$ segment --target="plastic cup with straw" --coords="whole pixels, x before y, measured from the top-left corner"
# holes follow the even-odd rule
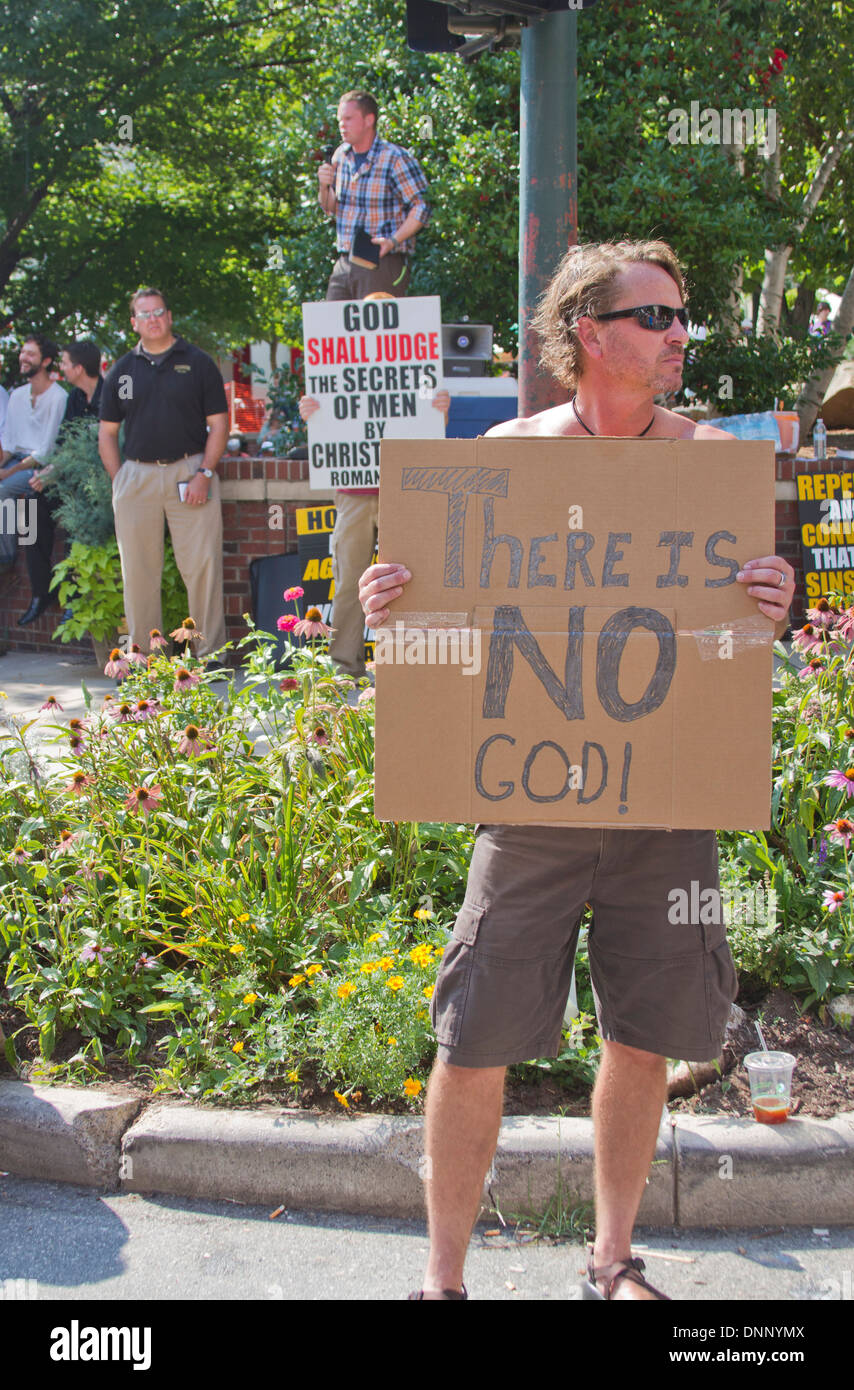
[[[791,1082],[796,1060],[790,1053],[768,1049],[760,1026],[757,1021],[755,1025],[762,1051],[748,1054],[743,1060],[749,1077],[754,1116],[758,1122],[766,1124],[778,1124],[786,1121],[789,1115],[791,1100]]]

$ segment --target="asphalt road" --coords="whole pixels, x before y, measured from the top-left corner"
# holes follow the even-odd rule
[[[287,1212],[272,1220],[267,1208],[162,1196],[102,1194],[84,1187],[0,1177],[0,1300],[80,1302],[92,1300],[397,1301],[419,1286],[427,1247],[424,1224],[329,1213]],[[678,1301],[747,1303],[769,1299],[786,1303],[854,1301],[854,1226],[821,1232],[800,1228],[766,1234],[755,1231],[637,1230],[634,1251],[645,1256],[649,1279]],[[472,1301],[568,1300],[574,1298],[585,1260],[580,1244],[518,1241],[510,1233],[487,1235],[498,1227],[494,1219],[479,1225],[472,1240],[465,1277]],[[718,1307],[714,1317],[734,1319]]]

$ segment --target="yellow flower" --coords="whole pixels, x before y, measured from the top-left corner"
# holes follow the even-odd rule
[[[423,921],[432,919],[434,915],[431,911],[425,908],[418,908],[413,914],[416,919]]]
[[[289,978],[289,986],[296,987],[304,981],[306,977],[302,974],[296,974]]]
[[[185,918],[191,915],[194,910],[195,912],[197,904],[193,904],[188,906],[182,910],[181,916]]]
[[[382,933],[374,933],[368,937],[368,944],[374,943],[382,940]]]
[[[230,953],[237,955],[243,953],[246,949],[244,945],[240,943],[237,943],[232,945],[229,949]]]
[[[258,998],[257,994],[253,992],[248,992],[243,998],[243,1003],[248,1005],[254,1003]]]
[[[346,982],[337,988],[337,995],[339,998],[346,999],[351,994],[355,992],[356,987],[352,983]]]
[[[434,953],[437,957],[441,957],[444,953],[444,946],[438,946],[434,948]]]
[[[4,691],[0,691],[0,699],[7,700],[8,698],[7,693]]]
[[[431,964],[433,957],[433,952],[431,947],[427,943],[422,943],[409,952],[409,957],[417,966],[425,968]]]
[[[238,922],[245,922],[249,921],[250,914],[246,913],[237,917],[235,920]]]
[[[431,999],[432,995],[434,991],[434,986],[432,985],[424,988],[422,992],[425,998]]]
[[[322,970],[322,965],[315,963],[308,966],[305,972],[306,976],[310,977]]]
[[[299,1074],[297,1070],[293,1070],[287,1073],[287,1077],[288,1081],[295,1083],[299,1081]]]
[[[383,956],[379,962],[379,967],[384,970],[387,971],[393,968],[394,964],[394,959],[390,956]]]
[[[379,967],[378,963],[371,961],[363,964],[360,968],[360,973],[370,974],[375,972]]]
[[[397,1039],[394,1037],[388,1037],[388,1046],[397,1046]]]
[[[420,1020],[424,1020],[429,1018],[429,1012],[426,1010],[418,1010],[416,1014],[416,1019]]]
[[[390,977],[386,982],[386,986],[394,991],[396,991],[403,987],[405,982],[402,976],[396,975]]]
[[[244,1050],[244,1041],[236,1041],[232,1048],[232,1051],[238,1054]]]
[[[408,1097],[414,1097],[418,1095],[423,1088],[422,1083],[416,1079],[408,1078],[404,1084],[404,1091]]]
[[[205,936],[200,936],[188,944],[195,946],[202,946],[210,943],[210,939]]]
[[[345,1108],[349,1108],[349,1102],[346,1096],[342,1095],[339,1091],[335,1090],[333,1093],[338,1102]]]

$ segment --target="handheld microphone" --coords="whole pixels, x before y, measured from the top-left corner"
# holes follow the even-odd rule
[[[323,162],[327,163],[331,163],[335,148],[333,145],[329,144],[323,148]]]

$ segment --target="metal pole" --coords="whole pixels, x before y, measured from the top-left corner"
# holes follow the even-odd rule
[[[528,325],[537,301],[567,248],[577,242],[576,31],[576,12],[569,10],[552,12],[544,19],[522,29],[520,117],[519,370],[519,414],[525,417],[566,400],[566,392],[552,377],[537,370],[538,345]]]

